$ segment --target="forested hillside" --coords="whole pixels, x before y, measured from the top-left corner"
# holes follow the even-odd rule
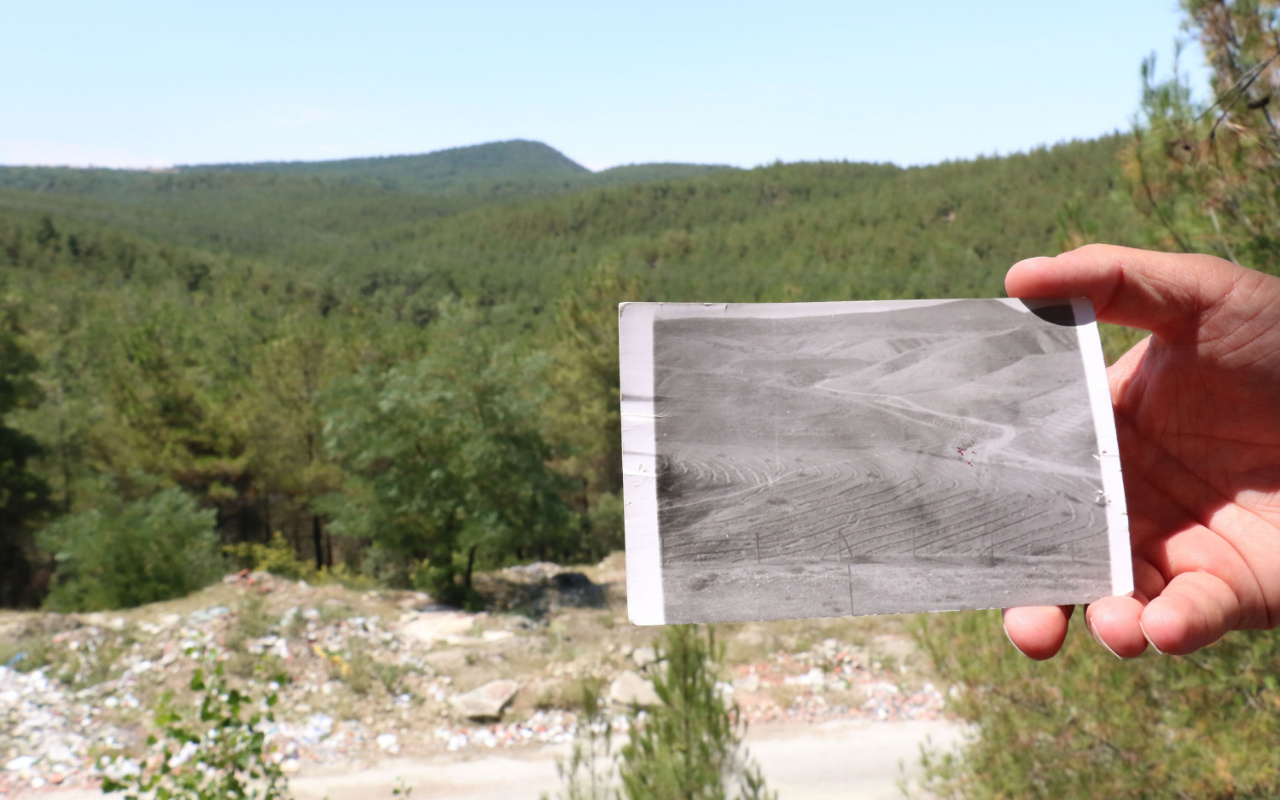
[[[47,487],[47,508],[21,535],[35,573],[26,600],[41,595],[58,554],[54,597],[69,606],[113,602],[82,587],[100,579],[84,552],[91,540],[144,549],[138,520],[164,513],[196,532],[212,525],[223,542],[266,542],[275,531],[304,559],[402,584],[413,583],[465,599],[472,569],[521,558],[565,558],[598,555],[620,543],[614,304],[624,299],[755,301],[1000,295],[1008,264],[1089,238],[1139,244],[1143,229],[1127,201],[1115,201],[1117,138],[1010,156],[912,169],[857,163],[801,163],[742,171],[653,164],[591,174],[542,144],[516,143],[417,157],[179,170],[173,173],[21,168],[0,169],[0,274],[8,338],[31,357],[41,401],[0,414],[44,449],[30,464]],[[193,558],[215,558],[206,540],[192,533]],[[557,191],[546,190],[552,174],[564,177]]]
[[[450,216],[482,206],[507,207],[589,189],[708,175],[729,168],[686,164],[629,165],[593,173],[541,143],[514,141],[447,150],[424,155],[330,161],[215,165],[152,171],[0,167],[0,194],[7,206],[82,216],[122,226],[167,241],[247,254],[291,254],[304,260],[325,252],[346,235],[365,241],[371,231],[400,223]],[[293,243],[306,244],[305,253],[290,253]]]

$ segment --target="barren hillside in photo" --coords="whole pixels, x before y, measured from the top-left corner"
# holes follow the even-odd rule
[[[898,596],[914,610],[933,602],[966,604],[965,575],[994,571],[996,579],[984,592],[1011,590],[1028,583],[1029,571],[1053,564],[1047,590],[1061,582],[1063,591],[1107,581],[1107,531],[1096,442],[1076,330],[992,300],[893,311],[785,319],[672,319],[655,322],[655,385],[660,482],[659,525],[669,608],[697,607],[705,596],[758,592],[766,575],[785,584],[854,583],[858,572],[869,576],[879,612],[886,596]],[[867,607],[852,589],[836,594],[829,588],[816,592],[824,612],[847,613]],[[707,592],[707,574],[718,574],[722,591]],[[725,589],[734,577],[756,576],[736,590]]]

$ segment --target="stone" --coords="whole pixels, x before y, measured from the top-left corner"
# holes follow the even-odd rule
[[[421,658],[425,663],[439,673],[447,673],[467,666],[467,655],[465,651],[460,649],[447,649],[428,653]]]
[[[455,696],[450,700],[450,704],[460,713],[472,720],[500,719],[503,709],[512,701],[519,689],[519,684],[511,680],[496,680],[485,684],[469,692]]]
[[[5,764],[6,771],[13,771],[18,772],[28,770],[33,767],[37,760],[34,756],[27,755],[14,758]]]
[[[628,706],[650,707],[661,703],[652,683],[634,671],[623,671],[611,684],[609,692],[610,699],[615,703]]]
[[[793,676],[787,676],[784,680],[784,685],[794,685],[803,686],[818,690],[825,688],[826,681],[825,676],[822,670],[817,668],[812,668],[805,675]]]
[[[469,632],[475,626],[475,617],[461,612],[431,612],[421,614],[411,621],[401,626],[400,632],[404,635],[429,644]]]
[[[400,749],[398,738],[395,734],[388,733],[376,736],[375,742],[380,749],[393,755],[399,753]]]
[[[754,673],[734,679],[733,686],[734,690],[752,693],[759,691],[760,687],[760,679],[757,674]]]
[[[657,660],[657,655],[655,649],[649,646],[642,646],[634,649],[630,655],[637,667],[643,669],[653,663]]]

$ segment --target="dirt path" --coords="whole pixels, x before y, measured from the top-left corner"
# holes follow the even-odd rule
[[[905,774],[914,778],[918,773],[919,746],[928,740],[943,748],[959,741],[962,729],[953,723],[938,721],[909,721],[905,722],[832,722],[814,726],[758,726],[747,739],[753,755],[757,758],[771,788],[778,792],[780,800],[876,800],[902,797],[896,782]],[[388,761],[374,768],[353,773],[303,774],[290,781],[297,800],[359,800],[390,799],[398,779],[414,789],[411,797],[447,800],[535,800],[544,792],[554,797],[560,786],[555,767],[555,756],[566,754],[567,748],[560,745],[518,755],[490,755],[464,760],[448,759]]]
[[[945,749],[959,742],[964,729],[955,723],[940,721],[913,721],[891,722],[841,721],[811,726],[791,725],[759,725],[747,739],[752,753],[760,764],[770,788],[778,792],[779,800],[886,800],[903,797],[897,785],[900,778],[918,779],[919,747],[927,742]],[[290,786],[296,800],[393,800],[392,790],[401,782],[412,789],[411,800],[536,800],[544,793],[555,798],[560,787],[555,758],[567,754],[568,746],[549,746],[541,749],[471,758],[441,757],[425,760],[397,759],[357,771],[326,771],[313,768],[291,779]],[[102,794],[87,790],[42,792],[45,800],[97,800]]]

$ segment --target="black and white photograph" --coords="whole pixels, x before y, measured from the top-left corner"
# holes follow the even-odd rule
[[[629,603],[633,622],[651,624],[875,614],[1088,602],[1132,589],[1124,499],[1102,355],[1092,308],[1084,301],[977,300],[754,304],[624,304],[620,309],[623,434]]]

